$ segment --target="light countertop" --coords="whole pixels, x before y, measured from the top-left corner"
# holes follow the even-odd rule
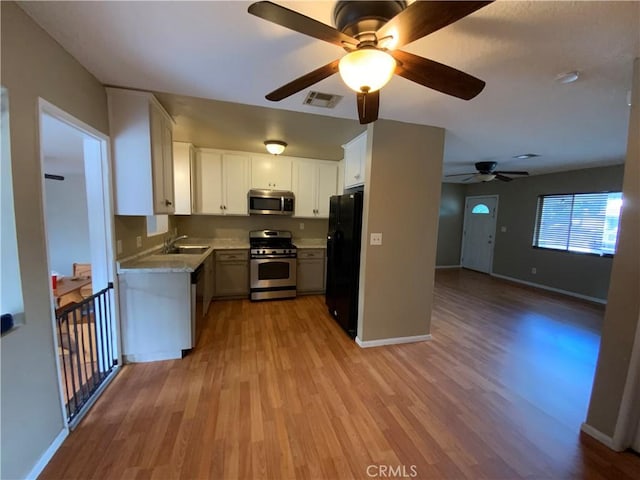
[[[185,245],[208,245],[209,247],[206,251],[201,254],[163,254],[161,245],[139,253],[133,256],[122,259],[117,262],[117,273],[187,273],[195,271],[214,250],[249,249],[249,242],[244,239],[231,239],[190,238],[177,242],[176,246]]]
[[[122,274],[133,273],[187,273],[195,271],[214,250],[245,250],[250,248],[248,240],[235,238],[190,238],[177,242],[177,245],[208,245],[209,249],[201,254],[161,254],[162,246],[157,246],[129,257],[117,261],[117,272]],[[320,238],[294,239],[294,244],[300,249],[326,249],[326,239]]]
[[[299,238],[300,239],[294,239],[293,242],[297,248],[302,249],[326,249],[326,242],[327,242],[325,238],[307,238],[303,239]]]

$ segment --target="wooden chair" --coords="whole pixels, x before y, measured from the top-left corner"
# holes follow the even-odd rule
[[[87,263],[73,263],[73,276],[76,277],[91,278],[91,264]],[[87,298],[93,294],[92,284],[85,286],[80,289],[80,294],[83,298]]]

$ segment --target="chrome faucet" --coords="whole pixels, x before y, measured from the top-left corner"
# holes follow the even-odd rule
[[[169,238],[165,239],[164,246],[164,250],[163,248],[164,253],[168,253],[175,248],[175,243],[179,241],[180,240],[186,239],[189,237],[186,235],[181,235],[181,236],[173,238]]]

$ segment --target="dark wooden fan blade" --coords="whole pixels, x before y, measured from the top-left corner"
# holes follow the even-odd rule
[[[392,40],[386,42],[384,47],[392,50],[403,46],[455,22],[492,2],[488,1],[416,1],[390,20],[377,31],[376,35],[379,40],[388,36],[393,36]]]
[[[330,63],[294,80],[266,95],[266,98],[271,101],[279,101],[304,89],[330,76],[338,71],[339,60],[336,60]]]
[[[501,173],[493,172],[493,175],[494,173],[496,179],[503,181],[508,182],[512,181],[513,179],[500,174]]]
[[[249,6],[248,11],[251,14],[292,30],[342,47],[344,43],[355,45],[359,44],[357,40],[341,32],[330,26],[292,10],[286,8],[268,1],[260,1]]]
[[[378,119],[379,107],[379,91],[368,93],[357,93],[357,105],[360,124],[367,124],[373,122]]]
[[[517,175],[529,175],[529,173],[525,171],[496,171],[492,173],[500,174]]]
[[[393,51],[392,56],[399,62],[394,73],[414,82],[452,96],[466,100],[470,100],[479,94],[485,86],[485,82],[477,78],[458,70],[443,64],[403,51]]]

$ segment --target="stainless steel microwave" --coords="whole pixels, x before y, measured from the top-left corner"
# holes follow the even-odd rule
[[[293,215],[295,198],[293,192],[289,191],[253,189],[248,192],[248,214],[286,215]]]

